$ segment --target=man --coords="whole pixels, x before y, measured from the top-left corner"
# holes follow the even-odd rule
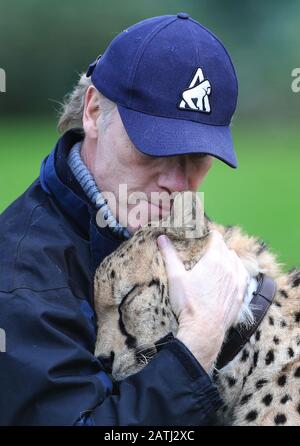
[[[158,243],[165,261],[170,285],[170,299],[180,321],[177,336],[162,345],[152,361],[140,372],[113,386],[100,359],[93,356],[96,329],[93,305],[93,275],[98,264],[137,228],[133,225],[124,226],[123,216],[131,209],[128,203],[113,213],[108,191],[118,197],[118,184],[126,184],[129,192],[143,191],[149,199],[152,192],[196,191],[203,181],[215,156],[234,168],[236,163],[229,126],[237,101],[237,83],[231,60],[219,40],[184,12],[174,16],[162,16],[145,20],[124,31],[113,40],[102,57],[92,64],[68,99],[59,123],[63,135],[52,152],[43,162],[39,179],[1,215],[1,238],[0,326],[6,333],[6,351],[1,353],[0,380],[1,385],[0,422],[4,425],[202,425],[211,423],[222,403],[210,375],[227,329],[237,317],[246,286],[247,274],[237,256],[228,250],[219,233],[214,233],[207,253],[192,271],[186,272],[166,237],[159,237]],[[112,225],[101,228],[96,222],[98,210]],[[154,208],[153,204],[146,200],[142,205],[145,209]],[[164,209],[157,208],[156,213],[160,217]]]

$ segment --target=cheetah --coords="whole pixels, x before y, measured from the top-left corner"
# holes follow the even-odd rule
[[[157,237],[162,234],[167,235],[176,249],[187,270],[191,269],[204,253],[209,240],[211,230],[216,230],[221,233],[228,248],[234,250],[240,258],[252,278],[256,278],[260,272],[273,278],[276,284],[276,293],[273,301],[261,323],[242,349],[229,363],[219,370],[215,368],[213,376],[224,404],[218,413],[218,424],[243,426],[300,425],[300,269],[294,269],[285,274],[276,257],[260,239],[245,234],[239,226],[223,226],[210,220],[205,215],[202,236],[195,238],[185,238],[184,228],[168,227],[161,225],[157,227],[147,226],[141,228],[127,241],[121,244],[117,250],[104,259],[96,271],[94,281],[94,296],[97,319],[97,335],[95,355],[105,362],[113,380],[119,381],[142,369],[156,353],[155,343],[171,332],[175,337],[179,325],[171,307],[168,295],[168,283],[163,260],[156,243]],[[253,323],[251,305],[244,304],[236,323],[249,324]]]

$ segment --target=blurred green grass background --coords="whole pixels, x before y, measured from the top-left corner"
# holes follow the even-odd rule
[[[211,30],[222,40],[232,57],[239,78],[239,94],[238,109],[233,122],[233,131],[239,166],[236,171],[216,160],[203,186],[206,212],[214,220],[220,223],[240,225],[248,233],[262,238],[285,265],[285,269],[300,265],[300,209],[300,182],[298,170],[300,165],[299,136],[300,96],[291,90],[292,70],[299,66],[300,28],[300,0],[289,0],[288,5],[280,0],[250,0],[244,3],[237,0],[161,0],[157,2],[142,0],[113,0],[109,2],[70,0],[52,0],[50,8],[38,0],[28,0],[19,3],[2,0],[0,19],[0,65],[7,73],[7,92],[0,95],[0,213],[37,178],[42,159],[51,151],[58,137],[55,126],[56,110],[64,95],[71,90],[78,77],[98,55],[103,53],[108,43],[124,29],[143,19],[163,14],[176,14],[182,10]]]
[[[299,168],[300,164],[299,139],[299,131],[295,124],[288,127],[243,125],[235,121],[233,132],[239,163],[238,169],[232,169],[216,159],[202,189],[205,194],[205,209],[210,218],[222,224],[240,225],[247,233],[257,236],[264,240],[283,263],[285,271],[294,266],[300,266],[300,232],[300,189]],[[52,150],[58,137],[54,120],[43,119],[35,117],[10,120],[2,120],[0,124],[1,145],[0,158],[1,173],[0,180],[0,213],[37,178],[42,159]]]

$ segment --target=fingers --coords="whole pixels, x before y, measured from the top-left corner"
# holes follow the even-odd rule
[[[238,283],[240,295],[240,299],[243,300],[248,288],[250,281],[250,275],[243,264],[241,260],[237,254],[234,250],[230,250],[233,260],[234,258],[234,264],[236,269],[236,273],[238,280],[239,278]]]
[[[168,277],[176,276],[181,273],[186,271],[182,262],[179,258],[175,249],[170,241],[166,235],[160,235],[157,240],[157,244],[164,260]]]

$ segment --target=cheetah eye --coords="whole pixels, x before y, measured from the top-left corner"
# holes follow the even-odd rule
[[[126,287],[128,289],[122,290],[121,299],[121,301],[119,305],[119,310],[123,306],[126,301],[127,305],[128,303],[127,299],[129,298],[131,294],[138,286],[138,284],[134,284],[136,285],[130,285],[129,289]]]

